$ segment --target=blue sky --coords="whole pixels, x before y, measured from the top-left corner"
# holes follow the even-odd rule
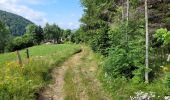
[[[44,26],[46,22],[50,23],[51,24],[55,23],[61,27],[65,29],[69,28],[70,29],[76,29],[78,28],[80,24],[79,20],[81,17],[83,13],[83,8],[82,8],[80,3],[79,0],[0,0],[0,9],[20,15],[32,21],[38,25],[40,25]]]

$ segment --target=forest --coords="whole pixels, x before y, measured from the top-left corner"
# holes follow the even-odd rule
[[[88,44],[91,46],[92,50],[103,55],[104,59],[101,65],[101,73],[102,73],[100,77],[104,84],[104,86],[113,96],[115,100],[127,100],[127,98],[131,97],[131,100],[138,98],[142,95],[148,94],[148,98],[155,98],[152,100],[163,100],[157,97],[162,97],[169,94],[169,80],[170,76],[169,71],[169,59],[168,57],[169,53],[169,49],[170,19],[170,4],[169,0],[119,0],[81,0],[81,4],[83,5],[84,9],[84,15],[80,20],[82,24],[78,31],[75,33],[77,37],[77,42],[83,42]],[[136,96],[132,96],[136,92]],[[153,93],[155,95],[152,97]]]
[[[23,50],[26,48],[31,48],[34,52],[39,48],[45,48],[44,45],[49,43],[55,45],[56,43],[56,47],[47,47],[52,49],[45,51],[46,55],[45,54],[36,66],[36,62],[30,63],[29,67],[26,67],[25,72],[20,72],[21,77],[31,76],[30,80],[33,80],[33,84],[26,90],[20,91],[23,96],[19,96],[25,98],[24,93],[26,93],[32,98],[34,93],[30,94],[29,93],[33,91],[40,95],[45,93],[37,93],[40,89],[40,85],[36,86],[39,88],[32,89],[35,85],[42,83],[45,88],[48,83],[49,74],[49,70],[53,69],[57,72],[59,71],[59,80],[63,80],[63,85],[66,97],[63,100],[82,100],[79,98],[83,98],[86,100],[170,100],[170,26],[170,0],[80,0],[84,13],[80,20],[81,23],[80,28],[75,31],[68,29],[63,29],[55,24],[47,24],[43,27],[31,23],[26,26],[24,34],[21,36],[12,35],[10,30],[4,22],[0,21],[0,53],[12,52],[18,50]],[[27,71],[33,72],[34,75],[38,70],[39,74],[38,78],[40,82],[34,80],[32,75],[27,73]],[[13,95],[5,98],[17,98],[16,89],[14,93],[10,92]],[[103,88],[101,91],[97,89],[98,83],[101,83]],[[55,69],[53,65],[60,66],[63,70]],[[51,54],[51,50],[58,50],[57,53]],[[37,66],[43,66],[44,70],[38,69]],[[91,66],[95,69],[94,73],[90,70]],[[59,63],[66,61],[68,63],[65,63],[61,66]],[[41,62],[48,60],[44,66]],[[74,56],[67,61],[66,58],[70,57],[72,55]],[[32,65],[34,70],[28,68]],[[23,78],[25,83],[29,80]],[[68,66],[70,67],[65,69],[64,66]],[[52,55],[48,57],[48,52]],[[54,95],[54,100],[58,100],[57,99]],[[58,52],[63,50],[64,53]],[[27,84],[23,84],[23,86],[27,86]],[[48,92],[48,88],[44,90]],[[41,51],[40,55],[44,54]],[[100,80],[96,82],[93,80]],[[80,87],[82,85],[83,90]],[[0,91],[0,95],[3,95]],[[107,93],[110,96],[106,96]],[[64,57],[62,58],[62,53]]]
[[[0,10],[0,21],[3,21],[4,25],[5,23],[6,25],[9,29],[11,33],[12,34],[16,36],[23,35],[25,32],[25,28],[28,24],[32,24],[34,23],[18,15],[4,11]]]

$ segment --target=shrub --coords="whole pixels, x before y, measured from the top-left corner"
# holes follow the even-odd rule
[[[154,34],[155,39],[156,37],[158,42],[163,41],[163,45],[166,46],[170,44],[170,31],[169,31],[165,28],[161,28],[155,31],[157,32]]]
[[[26,34],[21,37],[16,37],[12,39],[12,40],[8,42],[6,48],[5,47],[6,52],[12,52],[10,51],[20,50],[34,45],[33,40],[33,36],[30,34]]]
[[[140,27],[144,24],[142,24],[138,26],[135,25],[135,22],[132,21],[131,24],[130,23],[128,27],[125,22],[119,25],[119,26],[114,29],[111,29],[109,32],[110,47],[109,54],[105,61],[104,66],[104,68],[106,72],[109,75],[113,77],[122,76],[123,76],[130,79],[134,77],[134,73],[135,70],[138,70],[143,68],[144,62],[144,44],[143,27]],[[140,73],[136,74],[135,75],[139,76]],[[139,80],[143,80],[143,77],[140,77],[141,79]],[[136,27],[135,29],[131,27]],[[143,73],[141,73],[142,75],[140,75],[141,76],[143,75]],[[142,71],[137,71],[140,72]],[[125,34],[126,33],[128,34]]]

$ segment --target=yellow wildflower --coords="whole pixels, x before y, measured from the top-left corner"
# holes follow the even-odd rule
[[[166,66],[164,66],[163,69],[164,72],[168,72],[169,70],[170,69]]]

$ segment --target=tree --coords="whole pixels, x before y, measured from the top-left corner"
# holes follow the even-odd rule
[[[146,56],[145,61],[146,68],[145,71],[145,82],[148,83],[149,83],[149,77],[148,79],[149,75],[148,77],[149,71],[148,73],[149,63],[149,37],[148,24],[148,13],[147,0],[145,0],[145,22],[146,36],[146,53],[145,58]]]
[[[55,44],[56,42],[59,43],[61,42],[62,34],[62,29],[58,26],[54,24],[53,25],[49,25],[48,22],[44,28],[44,35],[46,40],[49,41],[53,41]]]
[[[63,36],[64,41],[70,41],[72,32],[71,31],[70,29],[66,29],[65,31],[64,29]]]
[[[44,28],[44,37],[46,41],[52,39],[52,35],[50,34],[52,34],[50,30],[50,26],[47,22],[46,25]]]
[[[42,28],[40,27],[42,26],[37,26],[33,24],[29,24],[26,28],[26,34],[31,34],[32,35],[34,44],[40,44],[41,42],[44,38],[43,33],[44,33]]]
[[[35,24],[29,24],[26,28],[26,34],[35,34],[35,31],[37,27]]]
[[[0,21],[0,53],[4,52],[4,49],[6,45],[6,43],[9,39],[10,34],[8,33],[10,33],[8,28],[6,27],[4,23]]]
[[[43,41],[44,37],[43,33],[44,33],[42,28],[40,27],[42,26],[38,26],[37,28],[36,26],[34,37],[36,41],[34,41],[38,44],[39,44]]]

